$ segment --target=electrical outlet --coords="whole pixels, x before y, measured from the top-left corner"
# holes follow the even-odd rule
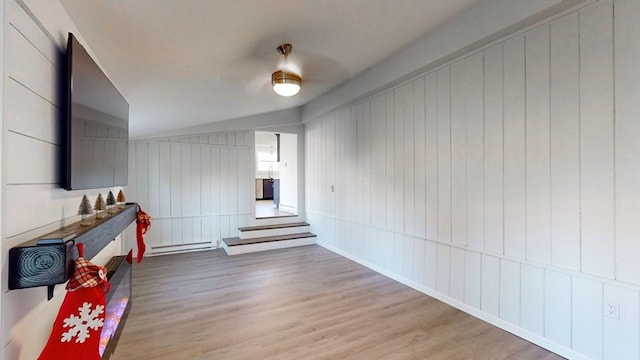
[[[619,319],[619,303],[611,302],[607,302],[609,303],[605,303],[604,314],[607,317],[615,319]]]

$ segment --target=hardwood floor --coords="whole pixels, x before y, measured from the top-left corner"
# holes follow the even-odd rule
[[[255,205],[256,213],[256,218],[260,219],[264,218],[283,217],[292,217],[296,215],[279,209],[275,207],[273,200],[256,200],[256,207]]]
[[[462,359],[562,359],[552,353],[316,245],[227,257],[222,250],[144,258],[143,263],[134,265],[134,296],[132,309],[112,359]]]

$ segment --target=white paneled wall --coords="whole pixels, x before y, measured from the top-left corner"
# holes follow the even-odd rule
[[[153,254],[216,247],[222,238],[237,236],[237,227],[247,225],[253,213],[254,178],[250,171],[253,158],[249,144],[253,144],[253,133],[249,131],[235,131],[196,136],[134,141],[130,145],[128,196],[136,200],[153,219],[153,224],[145,239],[149,254]]]
[[[62,55],[66,44],[56,42],[14,1],[3,1],[4,34],[3,120],[2,129],[3,143],[2,224],[2,296],[2,334],[2,349],[0,359],[33,359],[37,357],[47,340],[65,293],[64,286],[57,286],[53,300],[47,302],[46,287],[15,290],[7,290],[7,262],[9,248],[78,220],[77,212],[83,193],[93,201],[100,191],[104,195],[110,190],[117,192],[119,188],[78,191],[65,191],[60,187],[61,171],[61,103],[59,83],[64,67]],[[112,256],[122,254],[121,239],[112,243],[92,260],[102,265]],[[58,19],[60,26],[56,33],[65,34],[76,29],[63,19]]]
[[[556,17],[422,75],[306,124],[306,214],[322,245],[557,352],[573,358],[640,359],[640,325],[638,321],[640,278],[640,228],[640,168],[637,163],[640,152],[640,66],[640,2],[631,0],[602,0]],[[608,304],[616,306],[618,315],[604,316]]]

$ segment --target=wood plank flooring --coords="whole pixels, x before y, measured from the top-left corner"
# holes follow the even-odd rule
[[[256,200],[256,218],[258,219],[278,217],[293,217],[297,215],[285,211],[279,210],[281,209],[275,207],[273,200]]]
[[[316,245],[241,255],[230,257],[220,250],[145,258],[143,262],[134,266],[134,296],[132,309],[112,359],[448,359],[562,359],[554,354]]]

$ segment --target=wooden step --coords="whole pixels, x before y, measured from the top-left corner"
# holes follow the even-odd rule
[[[276,229],[293,227],[308,226],[309,226],[309,224],[305,222],[297,222],[293,223],[273,224],[255,226],[241,227],[238,228],[239,231],[255,231],[259,230]]]
[[[305,222],[297,222],[293,223],[274,224],[244,227],[239,228],[239,235],[240,239],[264,238],[294,234],[306,233],[310,231],[310,225]]]
[[[283,235],[262,237],[256,238],[242,239],[238,237],[224,238],[223,241],[228,246],[233,246],[253,244],[287,240],[299,238],[303,238],[316,237],[316,235],[308,232],[303,233],[289,234]]]
[[[238,237],[226,238],[222,239],[222,246],[228,255],[234,255],[246,253],[293,247],[315,244],[316,235],[308,232],[304,233],[290,234],[283,235],[262,237],[246,239],[242,239]]]

